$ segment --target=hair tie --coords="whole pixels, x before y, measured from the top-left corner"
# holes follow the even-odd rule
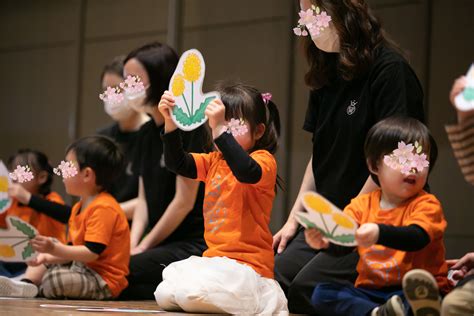
[[[268,103],[272,98],[272,94],[267,92],[268,93],[262,93],[261,95],[263,100],[266,106]]]

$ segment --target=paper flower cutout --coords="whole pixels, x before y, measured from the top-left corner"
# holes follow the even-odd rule
[[[293,32],[298,36],[307,36],[309,33],[313,38],[319,36],[322,31],[326,28],[329,27],[329,23],[332,19],[330,15],[328,15],[326,11],[321,11],[319,7],[312,5],[310,9],[300,11],[299,14],[300,20],[299,18],[297,27],[293,28]]]
[[[144,92],[145,88],[143,83],[140,78],[141,77],[128,75],[126,79],[121,83],[119,84],[120,88],[124,91],[127,96],[138,95]]]
[[[73,177],[79,172],[72,161],[61,161],[57,168],[53,168],[53,171],[56,175],[61,176],[65,179]]]
[[[101,94],[99,96],[100,99],[109,104],[117,104],[123,101],[124,100],[124,96],[120,89],[116,87],[107,87],[107,89]]]
[[[244,120],[242,119],[237,119],[231,118],[231,119],[227,124],[225,127],[226,128],[226,132],[232,134],[234,137],[246,134],[248,131],[248,127]]]
[[[23,183],[31,181],[34,177],[34,176],[29,166],[27,165],[24,166],[18,165],[15,170],[11,173],[9,173],[9,175],[11,179],[20,183]]]
[[[429,162],[426,154],[422,153],[422,146],[416,141],[414,145],[412,144],[406,144],[402,141],[398,143],[398,148],[393,151],[390,155],[384,155],[384,163],[391,168],[395,170],[399,170],[403,174],[407,175],[423,171],[423,169],[429,167]]]

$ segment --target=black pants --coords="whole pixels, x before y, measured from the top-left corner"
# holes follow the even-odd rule
[[[357,276],[356,268],[359,257],[357,252],[353,252],[348,255],[342,256],[331,255],[323,251],[318,252],[307,245],[304,236],[304,229],[300,228],[295,237],[287,246],[284,252],[275,257],[275,278],[280,284],[288,299],[288,308],[291,313],[310,314],[314,314],[315,312],[311,303],[311,296],[318,282],[335,282],[345,284],[353,284]]]
[[[121,293],[119,299],[126,300],[139,300],[154,299],[154,293],[158,285],[162,280],[162,272],[166,266],[174,262],[186,259],[193,255],[197,256],[201,256],[203,252],[207,247],[203,238],[190,239],[192,240],[171,242],[163,245],[160,245],[143,253],[132,256],[130,260],[130,273],[127,278],[129,283],[128,287]]]

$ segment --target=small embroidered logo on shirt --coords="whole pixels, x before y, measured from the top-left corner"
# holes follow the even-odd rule
[[[350,104],[347,108],[346,112],[349,116],[350,115],[354,114],[357,108],[356,107],[356,106],[358,102],[354,100],[352,100],[351,99]]]
[[[163,153],[160,160],[160,166],[161,168],[165,168],[166,167],[165,162],[165,160],[164,153]]]

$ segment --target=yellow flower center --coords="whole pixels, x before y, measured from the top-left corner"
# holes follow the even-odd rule
[[[0,192],[7,192],[8,190],[8,181],[7,177],[3,176],[0,176]]]
[[[185,88],[185,84],[183,76],[181,74],[177,74],[174,78],[172,84],[172,92],[174,96],[181,96],[183,93]]]
[[[201,70],[201,66],[199,57],[196,54],[192,53],[186,57],[183,67],[184,78],[189,81],[193,82],[199,79]]]
[[[311,194],[307,194],[304,196],[304,200],[306,204],[311,210],[324,214],[330,214],[332,211],[331,206],[325,201],[318,196],[314,194],[310,193]]]
[[[335,213],[331,215],[333,219],[339,226],[350,229],[354,228],[354,224],[353,223],[345,214],[341,213]]]
[[[15,256],[15,252],[13,248],[9,245],[4,244],[0,244],[0,257],[4,257],[7,258]]]

